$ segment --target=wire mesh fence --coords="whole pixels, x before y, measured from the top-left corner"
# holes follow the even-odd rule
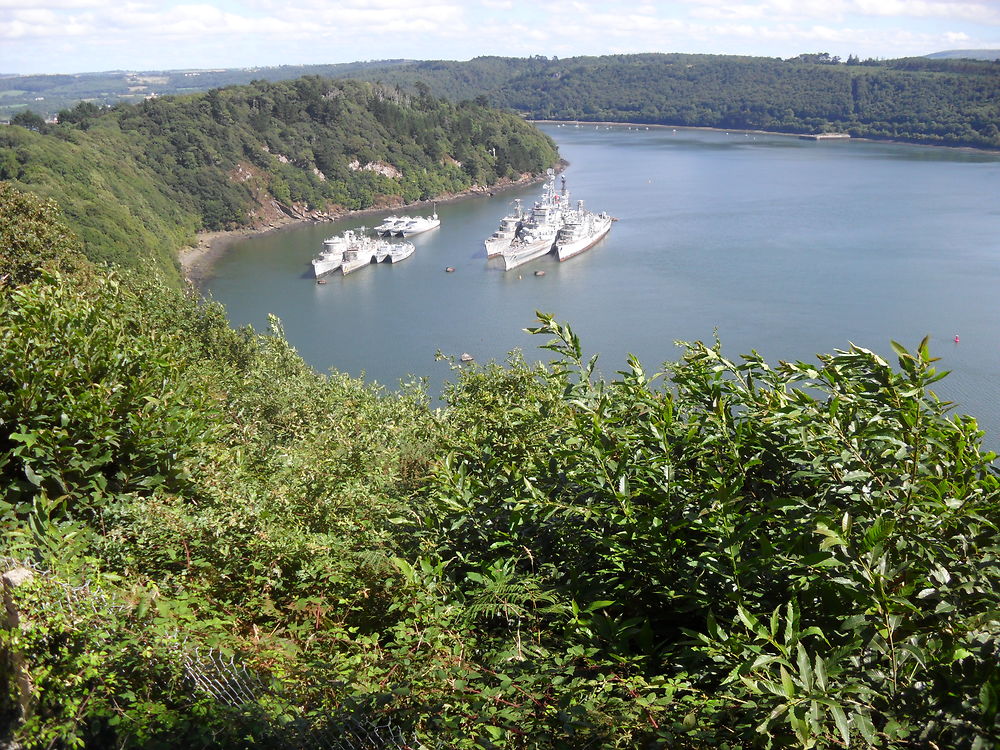
[[[304,717],[278,681],[252,668],[237,654],[188,643],[176,637],[172,645],[178,649],[185,676],[195,690],[232,709],[264,715],[264,704],[278,702],[291,711],[280,723],[274,722],[263,728],[269,744],[288,750],[415,750],[441,746],[418,742],[408,730],[361,706],[318,719]],[[31,561],[0,556],[0,576],[19,569],[45,580],[53,594],[36,603],[36,616],[71,614],[98,616],[124,613],[133,605],[118,600],[87,581],[77,585],[60,580]]]

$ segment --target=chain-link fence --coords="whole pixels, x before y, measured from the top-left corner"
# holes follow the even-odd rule
[[[290,709],[292,717],[264,728],[269,744],[290,750],[420,750],[430,747],[413,739],[410,732],[360,707],[352,711],[333,714],[321,720],[310,720],[303,716],[295,716],[296,710],[279,683],[268,675],[259,673],[246,664],[238,654],[225,654],[221,650],[189,644],[180,638],[174,642],[179,650],[185,676],[195,690],[230,708],[262,715],[261,706],[270,702],[279,702]],[[57,579],[47,571],[29,561],[0,556],[0,576],[19,570],[23,574],[18,580],[36,576],[46,579],[57,595],[44,598],[34,606],[38,610],[31,615],[44,617],[58,613],[98,616],[125,613],[132,605],[119,601],[87,582],[75,585]],[[11,604],[10,591],[5,599]],[[5,587],[14,579],[7,578]]]

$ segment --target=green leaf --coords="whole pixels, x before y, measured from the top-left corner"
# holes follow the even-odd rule
[[[42,477],[35,473],[29,464],[25,464],[23,468],[24,473],[29,482],[37,487],[40,487],[42,482]]]
[[[781,686],[784,696],[790,699],[795,695],[795,685],[791,676],[784,666],[780,666]]]
[[[828,707],[846,748],[850,746],[850,730],[848,720],[843,709],[840,705],[830,704]]]
[[[807,651],[800,641],[797,645],[797,665],[800,679],[804,689],[807,693],[812,691],[813,679],[812,669]]]
[[[758,620],[752,615],[741,605],[737,607],[737,613],[738,617],[748,630],[752,632],[756,632],[758,627]]]
[[[816,654],[815,659],[815,666],[814,668],[817,685],[821,691],[825,693],[827,690],[827,677],[825,661],[820,654]]]
[[[20,442],[30,448],[38,441],[38,435],[34,433],[22,433],[14,432],[9,435],[10,439]]]
[[[860,712],[852,714],[851,723],[862,735],[869,743],[873,745],[877,744],[877,737],[874,725],[868,715]]]

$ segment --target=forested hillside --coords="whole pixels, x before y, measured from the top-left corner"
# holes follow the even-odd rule
[[[537,119],[632,122],[805,133],[840,131],[859,137],[899,139],[919,143],[1000,148],[1000,61],[905,59],[840,63],[826,54],[804,55],[792,60],[714,55],[646,54],[556,59],[516,59],[484,57],[465,62],[426,62],[377,71],[379,80],[411,85],[421,80],[442,96],[468,96],[476,89],[494,105],[511,108]]]
[[[761,129],[792,133],[849,132],[856,137],[887,138],[930,144],[1000,148],[1000,60],[948,59],[936,56],[890,60],[841,60],[819,52],[788,59],[711,55],[665,54],[616,55],[559,59],[540,56],[528,58],[479,57],[469,61],[384,61],[303,68],[278,68],[259,71],[261,78],[277,79],[291,76],[296,71],[398,85],[413,93],[422,85],[454,102],[481,97],[495,106],[514,109],[535,118],[654,123],[669,125]],[[144,94],[159,87],[169,91],[182,86],[202,90],[252,76],[249,71],[206,71],[195,74],[180,72],[142,76],[130,83],[140,84]],[[44,76],[7,81],[16,91],[42,90],[50,83],[60,83],[59,96],[68,97],[73,88],[85,85],[78,76],[47,82]],[[119,75],[109,79],[116,86],[129,88]]]
[[[653,374],[631,358],[613,381],[601,380],[570,328],[542,315],[535,333],[551,343],[552,364],[532,367],[513,354],[506,364],[458,366],[442,409],[432,409],[418,386],[394,396],[346,376],[313,373],[285,341],[276,320],[268,333],[230,329],[220,307],[141,275],[92,267],[50,203],[0,183],[0,565],[5,599],[0,630],[0,745],[31,750],[73,748],[476,749],[718,748],[845,747],[984,749],[1000,744],[1000,480],[973,418],[950,415],[931,390],[940,378],[925,342],[898,351],[895,367],[862,347],[771,366],[753,354],[730,362],[717,342],[687,344],[681,358]]]
[[[0,128],[0,177],[56,200],[82,239],[87,257],[128,267],[157,267],[176,276],[174,253],[195,230],[264,225],[282,214],[301,217],[428,199],[542,172],[558,159],[553,142],[521,119],[471,102],[453,103],[419,92],[406,94],[391,86],[309,77],[282,83],[261,82],[184,97],[170,97],[106,109],[85,102],[61,114],[57,126],[21,117],[22,125]]]

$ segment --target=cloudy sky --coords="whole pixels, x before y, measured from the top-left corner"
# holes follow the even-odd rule
[[[465,60],[479,55],[550,56],[643,52],[695,52],[790,57],[803,52],[828,52],[832,55],[893,58],[951,49],[1000,48],[1000,0],[631,0],[541,0],[245,0],[159,0],[0,0],[0,73],[66,73],[122,70],[246,67],[404,58]]]

